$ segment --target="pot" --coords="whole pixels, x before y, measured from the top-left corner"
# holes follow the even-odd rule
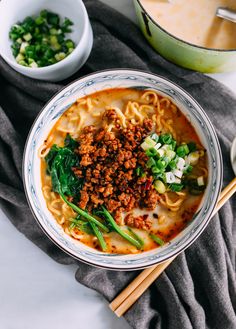
[[[236,49],[230,50],[216,49],[206,48],[189,43],[178,38],[163,29],[148,13],[144,8],[139,0],[134,0],[135,9],[139,25],[145,37],[154,49],[165,58],[174,63],[182,67],[205,73],[212,73],[227,72],[236,70]]]

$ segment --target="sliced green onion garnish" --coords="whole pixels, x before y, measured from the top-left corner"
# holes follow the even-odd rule
[[[152,139],[157,143],[159,140],[159,136],[155,133],[154,132],[151,136]]]
[[[176,169],[176,160],[171,160],[168,165],[170,168],[171,169],[173,170]]]
[[[193,166],[189,165],[183,170],[184,175],[185,174],[186,174],[190,173],[193,169]]]
[[[156,163],[156,167],[161,170],[163,170],[166,166],[167,165],[165,160],[163,158],[159,159]]]
[[[157,150],[156,149],[152,147],[153,148],[148,148],[150,149],[146,150],[146,152],[145,152],[147,156],[151,157],[155,157],[153,156],[157,155]]]
[[[151,167],[156,165],[156,161],[151,157],[150,157],[146,164],[147,168],[151,168]]]
[[[163,144],[171,144],[172,140],[172,135],[170,134],[163,134],[162,136],[161,134],[159,141]]]
[[[163,185],[159,188],[160,184],[158,181],[156,188],[154,184],[154,186],[159,193],[165,193],[162,191],[166,190],[170,190],[174,192],[180,192],[184,187],[183,180],[185,180],[185,175],[188,175],[192,170],[194,165],[196,165],[199,159],[200,155],[200,151],[191,151],[196,149],[196,143],[190,141],[188,144],[184,143],[176,147],[176,142],[170,133],[160,135],[160,136],[154,133],[147,137],[145,139],[141,146],[145,152],[148,157],[148,162],[147,160],[146,167],[151,171],[153,179],[160,181]],[[140,169],[136,169],[139,176],[140,174]],[[157,143],[154,146],[153,143]]]
[[[153,167],[151,168],[152,172],[152,173],[157,174],[161,173],[162,171],[157,167]]]
[[[18,63],[21,65],[32,67],[41,67],[53,64],[63,59],[67,56],[74,50],[75,46],[74,42],[71,40],[66,38],[66,33],[71,32],[70,26],[74,24],[67,18],[60,25],[60,19],[58,15],[43,9],[38,17],[26,17],[21,23],[12,25],[9,33],[9,37],[13,42],[12,47],[12,52]],[[19,59],[18,54],[24,55],[24,58]]]
[[[166,192],[166,188],[164,183],[163,182],[159,180],[155,180],[154,182],[154,186],[158,193],[162,194]]]
[[[187,155],[189,154],[189,149],[187,144],[183,144],[179,146],[178,145],[176,152],[178,156],[183,158]]]

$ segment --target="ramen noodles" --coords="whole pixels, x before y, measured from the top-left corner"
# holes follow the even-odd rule
[[[138,253],[156,248],[170,241],[192,220],[201,202],[207,182],[208,173],[207,166],[207,154],[194,128],[188,119],[172,101],[152,90],[126,89],[109,89],[92,94],[79,99],[61,116],[52,129],[38,152],[41,159],[41,168],[42,190],[48,209],[58,223],[68,235],[90,247],[104,252],[121,254]]]

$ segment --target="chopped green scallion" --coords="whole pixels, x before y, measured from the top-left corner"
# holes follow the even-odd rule
[[[63,22],[60,23],[60,17],[56,14],[43,9],[38,17],[27,17],[21,22],[12,26],[9,33],[9,37],[13,43],[11,47],[13,55],[16,59],[18,64],[31,67],[42,67],[54,64],[68,56],[75,48],[75,43],[71,40],[66,38],[67,33],[71,32],[70,27],[74,24],[66,17]],[[23,54],[25,58],[19,59],[18,54]]]
[[[151,159],[150,157],[146,164],[147,168],[151,168],[151,167],[156,165],[156,161],[151,157]]]
[[[160,139],[159,139],[162,144],[171,144],[172,140],[172,135],[170,134],[164,134],[160,136]]]
[[[176,152],[178,156],[183,158],[187,155],[189,154],[189,149],[187,144],[183,144],[179,146],[178,145]]]
[[[145,152],[148,157],[155,157],[153,156],[157,155],[157,150],[156,149],[152,147],[153,148],[148,148],[150,149],[146,150],[146,152]]]

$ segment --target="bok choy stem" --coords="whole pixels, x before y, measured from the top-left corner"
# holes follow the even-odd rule
[[[128,226],[128,230],[135,239],[139,242],[142,247],[144,246],[144,240],[137,234],[129,227]]]
[[[68,201],[64,194],[62,193],[60,193],[60,195],[63,201],[67,203],[72,209],[83,217],[87,219],[90,223],[92,222],[102,229],[106,232],[109,232],[109,229],[103,224],[95,218],[93,217],[85,211],[78,207],[74,204]]]
[[[98,240],[103,251],[106,251],[107,250],[107,246],[106,241],[105,241],[103,236],[101,232],[98,227],[93,223],[95,222],[90,221],[90,224]]]
[[[141,249],[142,247],[142,246],[139,241],[138,241],[130,235],[126,233],[122,230],[120,228],[115,221],[111,215],[106,209],[103,205],[102,207],[103,213],[108,222],[109,222],[115,231],[125,239],[131,243],[132,245],[136,246],[137,249]]]

